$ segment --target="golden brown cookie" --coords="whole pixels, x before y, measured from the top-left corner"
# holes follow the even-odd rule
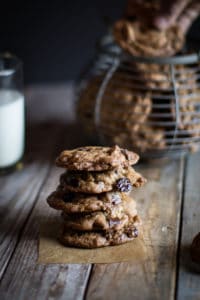
[[[111,138],[121,132],[127,131],[137,131],[140,125],[144,123],[150,115],[152,107],[152,101],[149,93],[143,93],[143,96],[140,91],[134,88],[134,80],[131,80],[126,72],[117,71],[109,82],[102,97],[99,114],[100,118],[100,123],[97,132],[95,128],[95,109],[97,93],[94,92],[99,88],[97,80],[91,80],[86,87],[86,91],[82,90],[78,104],[78,115],[88,133],[96,135],[100,130],[100,132],[105,130]],[[123,83],[119,84],[123,79]],[[144,87],[144,82],[141,83]]]
[[[165,137],[165,133],[164,129],[157,127],[153,127],[149,125],[141,125],[138,130],[137,132],[131,132],[133,131],[119,133],[113,136],[113,142],[117,143],[120,145],[125,145],[128,147],[136,149],[141,153],[150,150],[160,149],[164,149],[166,145]]]
[[[57,166],[65,168],[69,170],[75,170],[96,171],[100,171],[109,170],[118,167],[126,167],[130,165],[134,165],[138,161],[139,157],[136,153],[129,151],[125,149],[122,149],[117,146],[110,147],[92,146],[82,147],[71,150],[66,150],[62,152],[59,156],[56,161]]]
[[[131,211],[135,210],[135,201],[131,198],[125,193],[114,192],[110,192],[98,194],[93,194],[67,193],[62,191],[58,189],[58,190],[52,193],[47,199],[48,205],[55,209],[61,210],[67,214],[80,213],[84,213],[100,211],[104,211],[108,213],[118,207],[127,211],[131,210]]]
[[[152,28],[146,27],[138,21],[131,22],[125,19],[117,21],[114,25],[113,32],[116,42],[126,51],[135,56],[153,56],[157,57],[162,56],[168,56],[173,55],[177,52],[183,47],[184,41],[184,35],[180,27],[176,25],[173,25],[165,30],[160,31],[156,29]]]
[[[176,86],[178,98],[179,115],[180,119],[178,124],[178,128],[182,130],[187,130],[189,135],[194,136],[199,136],[200,122],[199,124],[200,111],[195,104],[200,103],[199,97],[200,91],[198,88],[198,83],[196,79],[196,73],[189,68],[182,66],[177,66],[176,71]],[[174,121],[176,119],[175,100],[173,99],[171,102],[171,110]],[[194,135],[192,132],[189,131],[194,131]],[[195,131],[196,128],[196,133]]]
[[[135,222],[134,222],[128,226],[118,231],[113,230],[97,232],[78,232],[70,230],[63,229],[59,239],[61,243],[67,246],[82,248],[89,248],[89,249],[102,247],[109,246],[119,245],[124,243],[129,242],[136,238],[138,235],[138,230],[136,226],[137,226],[138,221],[136,219]]]
[[[140,80],[141,87],[142,89],[142,85],[148,88],[149,91],[151,91],[150,96],[151,97],[157,93],[161,94],[161,99],[162,97],[162,92],[164,93],[170,89],[172,90],[173,86],[171,78],[171,72],[170,65],[166,64],[157,64],[153,63],[149,64],[145,63],[132,63],[132,67],[135,72]]]
[[[120,207],[116,207],[113,211],[108,213],[104,212],[96,212],[85,214],[77,214],[69,215],[63,214],[64,222],[64,226],[66,230],[71,229],[69,230],[80,231],[91,231],[108,230],[112,229],[117,231],[121,229],[129,224],[133,222],[133,218],[137,216],[135,214],[136,210],[134,210],[134,216],[130,216],[131,212],[127,213],[125,213]]]
[[[48,204],[54,209],[61,210],[68,214],[77,213],[84,213],[98,211],[109,211],[116,205],[121,205],[125,198],[124,193],[119,193],[111,192],[96,194],[86,194],[66,192],[58,189],[58,190],[52,193],[47,199]]]
[[[126,226],[134,220],[137,215],[136,204],[134,200],[126,195],[126,200],[120,204],[112,206],[112,209],[108,209],[104,211],[100,211],[84,213],[69,214],[63,213],[62,214],[64,221],[64,225],[66,229],[70,229],[74,230],[83,231],[107,230],[111,229],[118,230]]]
[[[147,119],[151,112],[152,106],[152,102],[148,94],[140,95],[136,90],[124,87],[125,88],[117,88],[117,80],[115,84],[114,83],[117,75],[112,79],[113,87],[109,85],[105,94],[102,100],[101,113],[101,123],[100,128],[115,135],[117,133],[120,131],[130,130],[135,132],[139,129],[140,125],[144,123]],[[105,97],[109,92],[110,88],[110,97]],[[112,89],[114,91],[111,93]]]
[[[132,186],[139,187],[145,183],[145,179],[131,167],[126,168],[119,168],[107,171],[102,172],[98,171],[94,172],[89,172],[81,171],[83,172],[75,171],[68,171],[60,176],[60,189],[67,191],[85,193],[97,193],[95,194],[106,192],[113,190],[121,192],[131,192]]]

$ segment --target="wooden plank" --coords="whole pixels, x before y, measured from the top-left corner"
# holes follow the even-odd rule
[[[2,213],[7,230],[2,239],[3,245],[1,245],[2,254],[3,276],[0,288],[0,295],[2,299],[79,299],[83,298],[91,266],[89,265],[82,266],[76,265],[37,265],[38,237],[38,217],[46,217],[50,216],[53,210],[49,210],[45,200],[46,197],[53,189],[58,180],[59,171],[53,168],[50,174],[50,163],[64,146],[68,148],[83,144],[84,135],[81,134],[81,130],[74,125],[74,115],[73,90],[72,86],[45,87],[41,87],[31,88],[27,90],[28,97],[27,101],[28,105],[28,119],[29,123],[28,134],[30,138],[28,150],[27,163],[19,179],[19,173],[13,174],[7,177],[1,178],[0,184],[3,188],[1,194],[5,204],[2,208]],[[9,213],[9,223],[6,216],[5,212]],[[10,186],[13,189],[8,193]],[[13,207],[13,197],[15,200]],[[5,232],[5,228],[1,232]]]
[[[0,210],[1,214],[0,223],[1,230],[0,235],[0,279],[4,272],[16,246],[22,229],[24,226],[33,206],[38,193],[49,170],[52,159],[55,155],[56,143],[58,140],[60,129],[60,124],[53,124],[48,122],[48,127],[45,123],[47,118],[45,114],[38,110],[36,106],[39,97],[40,102],[45,103],[47,107],[47,115],[48,113],[48,102],[53,99],[50,97],[48,92],[42,94],[40,88],[38,91],[31,88],[27,90],[26,97],[27,101],[28,123],[32,123],[27,125],[27,145],[24,160],[24,168],[20,171],[9,174],[0,178]],[[43,123],[36,122],[34,115],[36,109],[40,118],[43,118]],[[46,138],[50,129],[52,141]],[[62,98],[60,99],[63,101],[66,99]],[[38,96],[42,95],[42,99]],[[63,111],[62,106],[60,111]]]
[[[147,185],[143,188],[133,192],[133,197],[138,201],[138,210],[143,220],[144,239],[147,248],[148,258],[144,263],[133,264],[131,263],[122,263],[107,265],[95,265],[92,272],[86,296],[86,299],[135,299],[139,300],[156,299],[174,299],[176,276],[176,258],[177,242],[179,229],[182,183],[183,171],[183,159],[174,161],[153,162],[148,166],[142,166],[138,169],[149,179]]]
[[[8,177],[3,187],[2,187],[4,179],[1,183],[0,204],[1,217],[0,220],[0,226],[1,230],[0,235],[0,278],[1,278],[5,270],[15,248],[21,231],[32,208],[34,204],[35,199],[42,184],[48,172],[48,165],[36,164],[28,164],[25,170],[9,176]]]
[[[53,147],[50,139],[46,140],[45,144],[41,143],[46,139],[47,133],[47,125],[37,122],[37,124],[33,126],[27,125],[27,144],[23,170],[0,177],[0,215],[1,213],[0,224],[1,229],[0,236],[0,279],[3,274],[18,241],[20,232],[34,204],[35,199],[42,184],[48,172],[54,151],[55,151],[55,142]],[[27,101],[28,121],[34,124],[35,119],[34,114],[38,100],[38,92],[31,88],[27,90],[26,97]],[[48,127],[51,131],[52,137],[57,141],[58,130],[59,132],[58,126]],[[42,98],[47,105],[47,113],[48,111],[48,102],[50,98],[46,93]],[[43,121],[47,120],[43,114]],[[38,114],[40,116],[40,110]]]
[[[26,227],[25,228],[19,243],[11,260],[2,280],[1,291],[5,299],[35,299],[66,299],[70,300],[75,299],[82,299],[84,295],[85,289],[90,271],[91,265],[38,265],[37,263],[38,241],[39,219],[51,217],[54,213],[52,209],[48,208],[46,201],[47,195],[57,186],[60,170],[53,168],[40,194],[36,205]]]
[[[192,241],[194,237],[200,230],[200,175],[199,177],[200,169],[200,152],[189,157],[186,169],[186,173],[184,193],[183,217],[181,239],[180,254],[180,258],[178,282],[177,299],[183,300],[184,299],[200,299],[200,265],[197,265],[191,261],[189,250]]]

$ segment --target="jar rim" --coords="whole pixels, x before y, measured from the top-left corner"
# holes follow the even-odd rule
[[[0,72],[1,70],[3,71],[10,70],[10,75],[12,72],[12,74],[16,72],[17,69],[22,68],[23,65],[22,60],[15,55],[9,52],[0,52]],[[5,62],[9,63],[11,65],[8,67],[5,66]]]
[[[126,52],[116,44],[112,35],[105,35],[100,41],[97,45],[97,49],[102,53],[109,55],[113,57],[124,60],[127,59],[137,62],[142,63],[153,64],[151,63],[162,64],[191,64],[200,61],[200,51],[197,51],[190,54],[178,54],[174,56],[164,57],[156,57],[134,56]]]

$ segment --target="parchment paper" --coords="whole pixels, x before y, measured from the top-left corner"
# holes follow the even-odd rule
[[[66,247],[59,243],[57,238],[61,225],[58,216],[56,219],[55,217],[42,222],[41,221],[40,231],[39,252],[38,263],[43,263],[47,264],[56,263],[104,263],[127,262],[127,261],[134,262],[140,262],[146,260],[146,251],[144,241],[142,237],[142,233],[140,231],[140,236],[131,242],[122,245],[106,247],[95,249],[81,249]]]

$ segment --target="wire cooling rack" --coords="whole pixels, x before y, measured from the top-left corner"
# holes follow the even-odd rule
[[[84,83],[80,91],[78,106],[83,108],[78,110],[80,117],[90,128],[90,132],[94,135],[98,137],[101,144],[115,144],[135,150],[142,153],[143,157],[152,157],[167,156],[174,154],[186,153],[189,151],[198,151],[200,147],[200,57],[199,53],[195,53],[187,55],[181,54],[177,56],[165,58],[154,58],[134,57],[125,53],[117,46],[114,43],[111,36],[106,36],[99,45],[97,54],[92,65],[83,80]],[[83,97],[85,90],[89,90],[89,95],[88,93]]]

